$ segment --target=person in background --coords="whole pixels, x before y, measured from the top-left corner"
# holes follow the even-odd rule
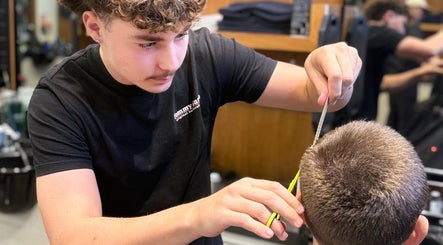
[[[403,58],[416,60],[418,62],[429,62],[429,59],[443,53],[443,30],[423,39],[408,35],[406,35],[406,26],[408,19],[408,12],[405,3],[401,0],[367,0],[364,5],[364,12],[369,24],[367,48],[365,64],[364,85],[364,97],[362,100],[362,105],[354,119],[376,120],[378,104],[378,96],[381,89],[381,84],[386,71],[386,61],[389,55],[394,54]]]
[[[438,56],[434,56],[428,61],[421,63],[411,59],[404,59],[394,55],[390,55],[387,61],[386,68],[386,72],[381,83],[381,91],[389,91],[389,115],[387,124],[397,130],[400,130],[408,124],[411,113],[411,108],[417,103],[417,83],[423,81],[428,81],[434,77],[429,75],[443,74],[443,60]],[[425,11],[428,7],[426,0],[405,0],[408,9],[409,17],[406,35],[422,38],[423,36],[420,26]]]
[[[402,244],[411,245],[418,245],[427,235],[429,224],[427,218],[420,214],[427,204],[429,193],[429,189],[423,164],[411,144],[402,136],[392,128],[373,121],[353,121],[334,129],[323,136],[317,143],[306,150],[302,157],[300,164],[300,192],[296,195],[305,207],[304,219],[314,238],[314,244],[321,245],[398,245]]]
[[[332,111],[341,108],[349,101],[353,91],[353,85],[362,65],[357,50],[342,42],[321,47],[311,52],[303,67],[270,59],[232,40],[210,32],[205,27],[195,31],[190,28],[198,18],[206,4],[206,0],[82,0],[59,0],[62,4],[81,16],[86,32],[96,43],[66,58],[43,75],[35,89],[28,107],[28,129],[33,151],[36,174],[38,203],[49,240],[53,244],[222,244],[220,233],[230,226],[238,226],[265,238],[277,237],[284,241],[288,235],[282,222],[274,222],[269,229],[265,224],[274,209],[296,228],[302,225],[303,205],[279,182],[249,178],[243,178],[211,195],[210,186],[210,165],[211,135],[218,108],[227,102],[243,101],[263,106],[303,111],[320,111],[328,98]]]

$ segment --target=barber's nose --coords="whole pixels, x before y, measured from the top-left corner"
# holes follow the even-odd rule
[[[180,63],[177,52],[173,45],[171,45],[171,46],[163,50],[159,55],[157,62],[158,67],[163,70],[170,71],[174,71],[178,69],[180,65]]]

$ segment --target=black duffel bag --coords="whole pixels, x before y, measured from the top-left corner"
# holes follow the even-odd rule
[[[19,139],[4,147],[0,152],[0,212],[18,212],[32,208],[36,203],[36,194],[35,171],[32,162],[32,153],[30,144],[28,139]]]

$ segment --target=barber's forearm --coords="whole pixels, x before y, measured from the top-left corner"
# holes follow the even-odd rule
[[[52,244],[58,244],[62,245],[71,244],[126,244],[130,245],[135,244],[187,244],[201,236],[194,232],[199,229],[192,229],[192,215],[188,213],[186,206],[180,206],[170,209],[146,216],[131,218],[93,217],[79,219],[67,225],[59,224],[61,229],[52,231],[54,233],[47,233]]]
[[[318,102],[319,96],[319,90],[311,79],[307,75],[305,71],[302,67],[286,63],[279,62],[273,75],[261,97],[254,103],[261,106],[300,111],[321,111],[322,107]],[[353,86],[348,86],[343,88],[346,91],[341,91],[341,97],[336,102],[336,103],[330,106],[330,110],[333,111],[340,109],[346,105],[352,96]]]
[[[434,55],[442,55],[443,53],[443,29],[438,32],[430,36],[426,39],[426,43],[430,46],[428,47],[434,47],[433,54]]]
[[[399,90],[412,84],[419,82],[427,72],[425,67],[418,67],[413,69],[403,72],[392,74],[388,74],[384,75],[380,87],[382,91],[394,91]]]

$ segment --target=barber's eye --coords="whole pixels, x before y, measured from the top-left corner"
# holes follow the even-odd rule
[[[182,39],[189,34],[188,30],[187,32],[182,33],[177,36],[177,39]]]
[[[139,44],[140,47],[143,48],[148,49],[152,47],[157,43],[154,42],[150,42],[152,43]]]

